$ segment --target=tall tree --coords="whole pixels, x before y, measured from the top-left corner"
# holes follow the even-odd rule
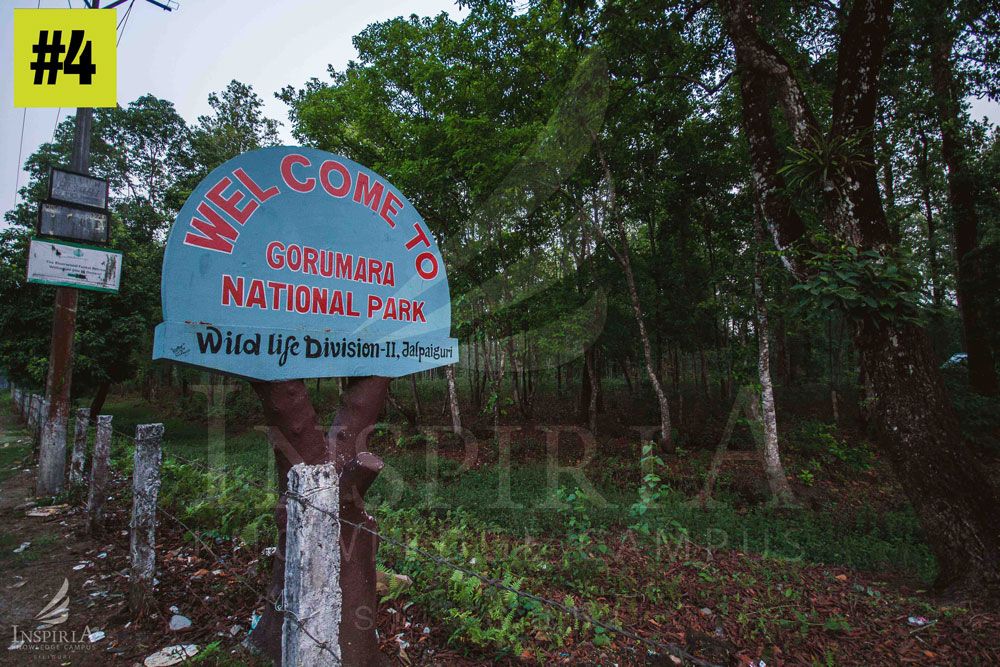
[[[942,140],[942,155],[947,166],[949,203],[954,224],[955,253],[957,264],[957,293],[968,360],[970,386],[981,394],[994,395],[998,389],[997,374],[990,341],[982,320],[982,298],[974,286],[981,281],[977,274],[980,270],[976,251],[978,246],[979,222],[976,206],[976,186],[969,159],[967,124],[962,102],[967,90],[956,77],[953,52],[957,29],[953,0],[931,0],[927,17],[932,85]]]
[[[776,410],[772,379],[770,370],[771,360],[769,338],[770,332],[765,292],[762,247],[766,239],[759,212],[755,210],[754,222],[756,242],[754,253],[754,279],[753,284],[755,308],[757,319],[758,357],[758,375],[761,387],[760,402],[764,436],[764,456],[765,470],[772,495],[777,503],[789,504],[794,502],[794,496],[788,482],[780,457]]]
[[[909,310],[908,284],[900,279],[890,231],[882,206],[873,152],[873,132],[883,51],[887,40],[892,4],[890,0],[856,0],[838,26],[835,81],[830,101],[829,131],[823,132],[796,70],[761,32],[759,19],[749,0],[719,0],[723,24],[735,50],[743,112],[743,125],[750,149],[753,181],[772,237],[789,270],[807,282],[817,270],[838,289],[853,287],[841,280],[832,267],[854,267],[854,289],[841,292],[842,299],[816,281],[810,287],[846,309],[854,321],[854,338],[869,387],[870,412],[879,442],[916,511],[939,564],[938,586],[966,590],[1000,590],[1000,524],[994,517],[1000,494],[982,469],[970,460],[963,446],[956,417],[936,369],[926,335]],[[825,248],[825,261],[806,262],[799,248],[815,244],[787,186],[779,137],[771,111],[770,99],[776,100],[800,163],[799,182],[809,181],[811,199],[822,203],[822,224],[837,241]]]

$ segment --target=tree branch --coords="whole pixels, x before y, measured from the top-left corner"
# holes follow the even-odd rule
[[[757,30],[758,19],[749,0],[719,0],[719,6],[727,32],[735,47],[738,63],[744,68],[765,77],[775,84],[779,94],[780,106],[797,144],[804,147],[810,136],[818,132],[818,124],[805,96],[788,62],[774,47],[763,40]]]

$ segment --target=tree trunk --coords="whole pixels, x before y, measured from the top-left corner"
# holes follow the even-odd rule
[[[858,315],[854,327],[854,340],[866,376],[868,410],[880,450],[886,456],[919,517],[925,535],[940,565],[937,586],[968,593],[1000,593],[1000,523],[994,518],[1000,495],[992,482],[964,448],[956,417],[944,389],[922,328],[902,321],[887,323],[876,313]],[[892,253],[891,235],[882,207],[874,164],[872,133],[880,89],[878,80],[893,6],[890,0],[859,0],[851,5],[838,49],[836,83],[830,107],[832,137],[856,137],[865,159],[848,165],[829,191],[825,191],[825,224],[858,249]],[[793,70],[774,47],[761,38],[750,0],[719,0],[725,26],[735,48],[740,77],[744,126],[749,142],[755,188],[779,252],[798,242],[806,243],[804,223],[786,192],[768,98],[772,85],[779,90],[779,101],[797,145],[807,147],[818,127]],[[794,253],[783,253],[784,264],[799,278],[808,275]]]
[[[586,375],[589,379],[590,390],[589,395],[588,414],[588,427],[592,434],[596,434],[597,406],[598,389],[600,380],[595,370],[595,364],[593,348],[584,351],[584,358],[586,369]]]
[[[885,156],[883,164],[883,186],[885,194],[887,216],[892,234],[893,243],[898,243],[901,238],[900,216],[897,210],[894,183],[894,173],[892,161],[893,157],[892,145],[885,146]]]
[[[928,245],[928,264],[932,290],[932,301],[935,307],[940,307],[943,302],[943,286],[940,274],[940,263],[938,255],[936,223],[933,209],[929,163],[929,141],[922,127],[919,132],[920,140],[920,145],[917,150],[917,169],[920,176],[921,203],[926,221]]]
[[[760,400],[764,435],[764,455],[765,469],[770,490],[776,502],[780,504],[793,504],[794,497],[786,477],[780,457],[775,405],[770,368],[769,332],[766,302],[764,294],[763,269],[759,248],[755,253],[754,293],[758,327],[757,335],[759,352],[758,359],[758,367],[761,390]],[[763,240],[763,230],[759,220],[755,220],[758,234],[758,244]]]
[[[939,570],[936,587],[960,593],[990,592],[1000,595],[1000,522],[996,518],[996,509],[1000,504],[1000,494],[961,440],[956,416],[935,368],[933,355],[924,332],[913,325],[880,326],[865,321],[857,328],[855,339],[872,391],[868,403],[868,409],[880,448],[887,456],[899,481],[920,519],[922,527],[938,561]]]
[[[89,413],[91,422],[96,422],[97,417],[102,411],[111,386],[111,381],[102,381],[99,386],[91,404]]]
[[[582,367],[580,391],[578,398],[577,413],[577,422],[581,424],[585,424],[589,423],[590,406],[593,398],[596,394],[594,379],[592,373],[592,362],[593,348],[583,350],[582,361]]]
[[[456,385],[454,366],[449,364],[445,369],[447,380],[449,400],[453,431],[457,435],[461,435],[462,427],[460,411]]]
[[[605,217],[610,217],[616,227],[622,246],[620,251],[608,239],[601,228],[600,223],[595,217],[594,230],[609,248],[622,268],[625,276],[632,308],[639,332],[647,374],[657,399],[660,412],[661,432],[660,445],[663,450],[673,451],[669,405],[656,371],[651,348],[650,338],[645,325],[642,309],[631,264],[627,231],[623,221],[617,210],[615,185],[611,171],[595,136],[595,143],[609,192]]]
[[[409,380],[414,403],[414,407],[415,421],[420,422],[422,415],[422,408],[416,382],[416,373],[410,375]]]
[[[493,394],[490,398],[493,400],[492,413],[493,430],[496,437],[499,437],[499,423],[502,412],[501,407],[501,399],[503,380],[506,368],[506,355],[502,347],[498,343],[497,348],[499,356],[495,363],[496,375],[493,387]]]
[[[947,166],[949,201],[955,226],[955,251],[957,267],[957,296],[962,319],[969,370],[970,386],[982,395],[995,395],[998,390],[998,381],[991,346],[980,316],[980,297],[975,286],[978,237],[978,214],[975,207],[975,183],[967,164],[967,140],[963,133],[959,90],[954,75],[952,60],[952,37],[948,34],[947,17],[950,3],[941,2],[941,13],[931,17],[931,71],[942,137],[942,155]]]

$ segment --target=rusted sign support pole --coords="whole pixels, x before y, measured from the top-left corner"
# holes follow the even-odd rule
[[[375,625],[377,611],[376,580],[377,524],[365,510],[364,497],[384,466],[380,458],[367,451],[374,426],[386,402],[390,378],[370,376],[352,379],[341,398],[341,405],[332,423],[328,437],[340,475],[340,510],[342,519],[341,540],[342,555],[341,572],[344,611],[341,623],[340,637],[343,660],[348,665],[376,664],[379,653]]]
[[[287,475],[292,466],[299,463],[335,463],[339,478],[339,505],[341,518],[374,531],[376,522],[364,511],[364,495],[384,465],[378,457],[366,451],[376,421],[385,403],[389,384],[388,378],[370,376],[352,380],[341,399],[341,404],[328,435],[324,436],[302,380],[281,382],[256,382],[252,385],[262,401],[277,464],[280,499],[275,511],[278,539],[277,554],[284,556],[287,546]],[[339,635],[341,658],[344,665],[374,665],[380,661],[374,621],[377,610],[375,560],[377,540],[371,533],[342,522],[340,529],[341,556],[340,581],[342,608]],[[283,616],[269,604],[251,636],[252,643],[280,666],[282,658],[281,643]],[[274,561],[269,597],[279,600],[282,596],[286,564],[282,556]]]
[[[163,424],[147,424],[136,426],[133,481],[133,503],[130,527],[131,574],[130,579],[130,610],[135,618],[145,613],[152,597],[155,569],[156,513],[157,502],[161,481],[160,475],[162,459],[161,443],[164,430]]]
[[[340,574],[341,552],[340,546],[339,499],[336,467],[330,463],[319,465],[297,464],[289,471],[285,577],[283,597],[282,665],[307,665],[319,667],[338,667],[342,664],[339,631],[341,623],[342,601]]]
[[[36,495],[40,496],[57,494],[62,491],[65,474],[67,424],[69,415],[74,351],[73,347],[77,312],[78,290],[67,287],[57,287],[56,291],[46,388],[46,396],[50,405],[50,412],[42,429],[36,489]],[[72,171],[86,174],[89,170],[90,140],[93,111],[88,108],[78,108],[76,114],[76,119],[71,166]]]

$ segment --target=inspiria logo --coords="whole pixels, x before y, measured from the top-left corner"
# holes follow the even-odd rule
[[[27,650],[61,652],[77,651],[103,637],[104,633],[100,631],[92,631],[89,626],[80,631],[72,631],[53,628],[69,620],[69,581],[65,578],[58,591],[50,600],[33,618],[39,623],[34,629],[28,630],[13,626],[13,639],[8,650]]]
[[[35,620],[39,621],[42,628],[46,628],[60,624],[68,620],[69,614],[69,601],[68,592],[69,584],[68,579],[64,579],[64,581],[58,592],[44,608],[35,616]]]

